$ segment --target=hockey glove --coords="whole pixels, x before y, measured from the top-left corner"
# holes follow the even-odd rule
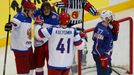
[[[86,42],[88,42],[87,34],[83,32],[80,32],[80,37],[84,39],[85,39]]]
[[[119,22],[114,20],[115,21],[113,21],[109,23],[113,26],[112,30],[113,34],[118,34],[119,30]]]
[[[100,63],[103,68],[107,68],[108,66],[108,57],[104,56],[100,56]]]
[[[11,31],[12,29],[12,24],[10,23],[6,23],[5,26],[5,31]]]
[[[44,21],[45,20],[40,19],[40,16],[37,16],[35,19],[35,24],[42,25],[43,25]]]
[[[82,38],[87,37],[86,33],[82,32],[80,32],[80,37]]]

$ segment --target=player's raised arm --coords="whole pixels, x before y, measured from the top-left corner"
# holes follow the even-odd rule
[[[67,7],[68,5],[68,1],[67,0],[63,0],[58,2],[53,3],[53,6],[57,6],[59,8]]]
[[[85,46],[86,41],[82,39],[81,38],[78,32],[75,30],[74,33],[75,31],[74,36],[74,44],[78,49],[79,50],[83,50],[84,48],[84,44]]]
[[[48,38],[51,36],[52,28],[45,28],[41,26],[41,23],[36,23],[35,26],[35,38],[39,40],[39,39]]]
[[[84,0],[84,9],[93,15],[99,15],[99,13],[95,7],[89,2],[86,0]]]
[[[5,31],[9,31],[12,30],[12,26],[13,28],[17,28],[21,25],[22,19],[21,19],[23,14],[16,14],[13,18],[10,23],[6,23],[5,27]]]
[[[109,23],[113,26],[112,31],[113,35],[113,39],[115,42],[118,38],[119,28],[119,22],[115,20],[114,20],[111,22]]]

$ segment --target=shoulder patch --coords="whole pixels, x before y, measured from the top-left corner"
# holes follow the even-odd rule
[[[56,19],[57,18],[55,14],[54,16],[53,14],[52,19]]]

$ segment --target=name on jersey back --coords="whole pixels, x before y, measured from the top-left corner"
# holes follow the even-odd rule
[[[56,30],[56,34],[61,34],[65,35],[72,34],[72,31],[66,30]]]

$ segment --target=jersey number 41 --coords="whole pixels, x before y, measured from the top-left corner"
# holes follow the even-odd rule
[[[56,48],[56,50],[61,51],[61,53],[64,53],[65,50],[65,46],[63,42],[64,38],[61,38]],[[66,43],[67,43],[67,53],[71,52],[70,51],[70,39],[69,37]]]

